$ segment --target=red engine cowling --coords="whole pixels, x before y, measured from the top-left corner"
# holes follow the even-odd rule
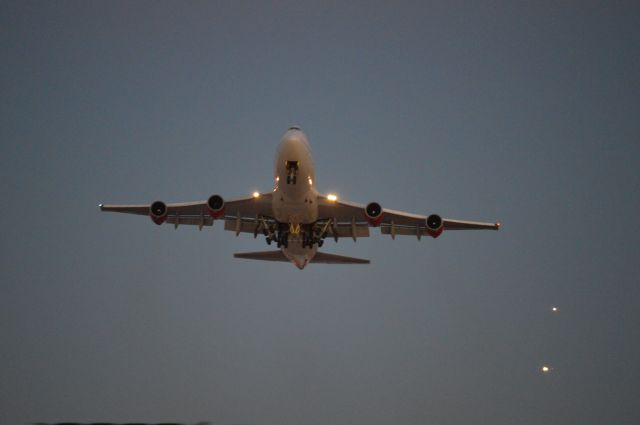
[[[426,222],[427,233],[434,238],[436,238],[441,235],[444,229],[444,223],[441,217],[436,214],[432,214],[427,217]]]
[[[370,202],[372,203],[367,204],[365,208],[365,215],[370,225],[376,227],[380,225],[382,221],[384,214],[383,209],[379,203],[375,202]]]
[[[210,215],[215,219],[222,217],[224,214],[224,208],[225,204],[223,198],[218,195],[213,195],[207,199],[207,207]]]
[[[155,224],[160,225],[166,221],[168,214],[168,210],[167,206],[164,202],[160,201],[156,201],[151,204],[149,211],[149,215],[151,219]]]

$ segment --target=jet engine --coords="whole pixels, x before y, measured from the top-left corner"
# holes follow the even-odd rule
[[[426,222],[427,233],[434,238],[440,236],[444,229],[444,223],[441,217],[436,214],[432,214],[427,217]]]
[[[160,201],[156,201],[151,204],[149,211],[149,215],[152,220],[155,224],[160,225],[166,221],[168,214],[168,210],[167,206],[164,202]]]
[[[207,207],[210,215],[215,219],[222,217],[224,214],[224,208],[225,204],[223,198],[218,195],[213,195],[207,199]]]
[[[367,204],[365,208],[365,215],[370,225],[375,227],[379,226],[382,221],[384,214],[383,210],[380,204],[376,202],[372,202]]]

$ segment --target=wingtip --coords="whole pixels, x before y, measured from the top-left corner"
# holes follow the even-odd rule
[[[98,208],[101,210],[103,210],[104,204],[100,203],[99,205],[98,203]]]
[[[495,224],[495,230],[499,230],[501,228],[501,224],[502,223],[498,222],[496,223]]]

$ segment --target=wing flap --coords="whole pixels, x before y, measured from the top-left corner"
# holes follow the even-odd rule
[[[420,227],[420,226],[411,227],[405,226],[396,226],[387,225],[379,227],[381,234],[389,235],[408,236],[424,236],[428,234],[425,226]]]
[[[166,222],[171,224],[178,225],[185,225],[208,226],[212,226],[214,221],[211,216],[202,214],[201,216],[185,215],[176,214],[174,215],[168,215]]]
[[[225,218],[224,226],[224,230],[229,231],[233,231],[237,233],[249,233],[253,234],[259,227],[259,221],[255,219],[247,218],[240,218],[239,221],[237,217],[235,218]]]
[[[354,229],[355,227],[355,238],[370,237],[369,227],[367,223],[357,223],[353,226],[350,224],[339,223],[335,227],[336,235],[337,233],[338,238],[354,238]],[[327,233],[329,237],[334,237],[334,232],[330,227]]]

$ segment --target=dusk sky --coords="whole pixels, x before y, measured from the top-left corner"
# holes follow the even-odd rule
[[[2,227],[0,241],[0,425],[40,422],[162,422],[275,425],[552,424],[640,424],[640,7],[637,2],[266,2],[123,2],[1,1],[0,6],[0,186]],[[389,237],[374,229],[369,239],[326,241],[322,251],[370,259],[371,265],[310,265],[301,272],[290,264],[235,260],[232,253],[269,249],[262,238],[225,232],[221,222],[211,228],[156,226],[149,218],[99,212],[98,203],[196,202],[216,193],[229,199],[271,189],[275,149],[286,129],[296,123],[307,133],[314,156],[317,188],[354,202],[378,201],[383,207],[459,219],[502,222],[501,231],[445,232],[440,238]]]

